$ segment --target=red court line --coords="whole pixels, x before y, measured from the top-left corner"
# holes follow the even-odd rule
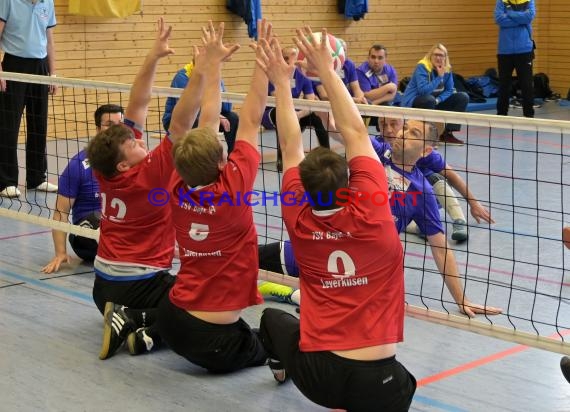
[[[51,230],[48,230],[44,231],[32,232],[23,234],[8,236],[4,237],[0,237],[0,240],[5,240],[18,238],[23,237],[36,235],[40,234],[51,233]]]
[[[417,383],[417,387],[421,387],[461,373],[507,357],[524,351],[531,347],[523,345],[518,345],[509,349],[472,361],[427,377],[419,380]],[[559,333],[563,336],[570,335],[570,329]],[[549,336],[550,338],[554,338],[560,336],[556,333]]]
[[[477,269],[487,271],[490,273],[494,273],[516,278],[534,281],[538,280],[539,282],[544,283],[557,285],[561,285],[566,287],[570,287],[570,282],[562,282],[543,278],[539,276],[537,277],[532,276],[528,275],[524,275],[516,272],[510,272],[505,270],[495,269],[485,266],[470,263],[468,264],[462,261],[457,260],[457,266],[464,266],[467,268]],[[428,260],[434,261],[433,257],[426,255],[413,252],[404,252],[410,256]],[[560,268],[561,271],[565,269]]]

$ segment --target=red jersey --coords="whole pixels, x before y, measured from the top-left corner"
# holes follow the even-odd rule
[[[367,200],[354,201],[342,208],[328,211],[314,211],[309,203],[301,200],[305,194],[299,174],[299,167],[287,170],[284,176],[282,192],[295,192],[295,202],[288,199],[289,206],[282,202],[282,214],[299,268],[302,303],[300,330],[300,347],[301,351],[347,350],[403,341],[404,296],[403,251],[394,223],[389,204],[378,206]],[[388,193],[387,181],[383,167],[378,160],[360,155],[349,162],[350,175],[349,188],[355,191],[373,193]]]
[[[175,236],[171,218],[170,206],[156,206],[148,201],[152,189],[163,189],[169,182],[174,169],[171,151],[173,143],[166,136],[157,148],[149,152],[144,160],[127,171],[109,179],[93,171],[100,185],[102,205],[102,215],[100,227],[101,234],[98,247],[97,260],[105,264],[154,268],[158,270],[170,269],[174,253]],[[147,270],[143,272],[129,273],[101,273],[97,271],[99,275],[108,278],[120,277],[124,280],[135,280],[153,275],[155,271]],[[125,124],[131,127],[137,139],[141,138],[143,132],[126,120]]]
[[[257,149],[247,142],[238,140],[224,168],[216,182],[200,188],[189,188],[177,174],[173,177],[171,202],[177,241],[179,246],[181,266],[174,285],[170,292],[171,303],[185,310],[216,311],[238,310],[252,305],[264,302],[257,288],[258,266],[258,254],[257,235],[247,192],[252,191],[260,159]]]

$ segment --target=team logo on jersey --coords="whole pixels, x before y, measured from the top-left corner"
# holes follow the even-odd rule
[[[89,169],[90,168],[90,164],[88,159],[86,157],[82,162],[82,164],[85,170]]]
[[[376,76],[380,84],[383,85],[389,82],[389,79],[387,75],[385,74],[381,75],[378,75]]]
[[[47,6],[46,6],[42,4],[39,6],[37,6],[35,12],[38,17],[41,21],[47,21],[49,18],[49,14]]]

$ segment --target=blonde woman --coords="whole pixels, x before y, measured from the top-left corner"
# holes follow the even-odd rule
[[[418,63],[404,94],[402,106],[438,110],[465,112],[469,99],[468,95],[463,92],[456,92],[454,84],[448,52],[444,45],[436,44],[430,50]],[[464,145],[463,141],[455,137],[452,132],[460,130],[460,125],[454,124],[448,124],[439,139],[440,142],[452,145]]]

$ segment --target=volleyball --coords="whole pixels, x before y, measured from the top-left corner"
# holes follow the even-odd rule
[[[345,52],[343,47],[341,41],[331,34],[327,34],[327,46],[333,58],[333,65],[334,69],[338,74],[341,71],[345,61]],[[311,80],[318,81],[319,77],[317,73],[307,70],[304,74]],[[322,32],[317,32],[312,34],[313,35],[317,44],[321,43],[322,36]],[[300,51],[298,55],[298,61],[302,62],[307,60],[302,52]]]

